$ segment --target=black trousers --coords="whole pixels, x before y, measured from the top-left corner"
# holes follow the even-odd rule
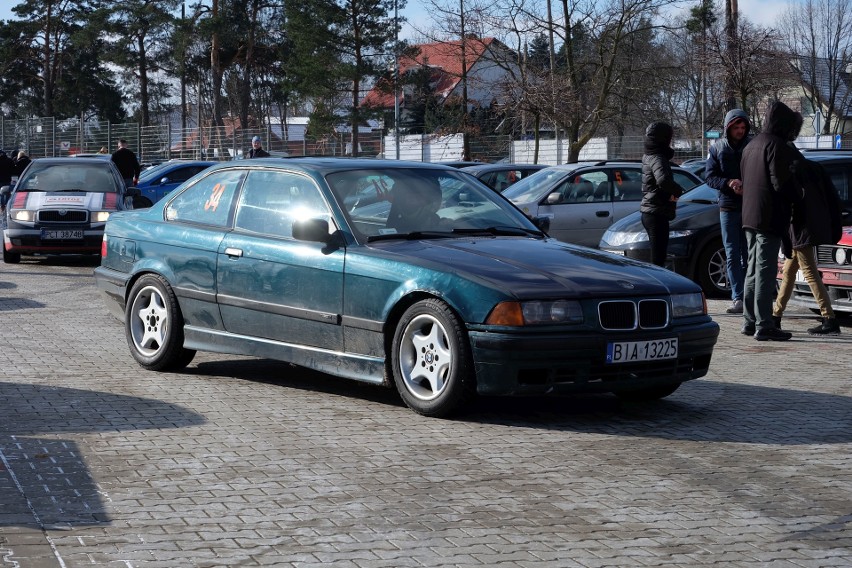
[[[651,255],[651,263],[660,266],[665,266],[666,262],[669,236],[669,220],[663,216],[649,213],[642,213],[641,216],[642,223],[649,236]]]

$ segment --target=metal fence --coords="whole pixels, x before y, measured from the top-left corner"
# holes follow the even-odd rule
[[[259,135],[267,152],[281,156],[351,156],[351,132],[342,132],[318,139],[300,136],[293,140],[281,126],[260,128],[208,127],[174,128],[167,124],[142,127],[139,123],[114,124],[104,121],[82,121],[78,119],[49,118],[0,119],[0,148],[8,153],[23,148],[31,158],[65,156],[83,153],[114,152],[119,139],[125,139],[143,164],[158,163],[172,158],[225,160],[238,159],[251,148],[251,138]],[[532,141],[496,136],[474,136],[470,142],[472,159],[485,162],[507,161],[530,162],[536,159]],[[638,159],[643,154],[642,136],[597,138],[581,152],[580,159]],[[425,135],[417,137],[406,136],[405,158],[426,161],[461,159],[460,150],[453,149],[453,156],[430,150],[430,146],[437,143],[434,136]],[[394,158],[396,141],[391,137],[384,137],[380,131],[359,132],[359,156]],[[568,155],[564,140],[543,139],[540,145],[538,163],[565,163]],[[712,140],[676,140],[674,161],[704,157]],[[852,149],[852,138],[844,140],[834,136],[821,136],[818,146]],[[816,147],[816,139],[810,136],[796,141],[801,148]]]

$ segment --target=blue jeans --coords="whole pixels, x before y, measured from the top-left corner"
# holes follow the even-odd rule
[[[776,290],[776,278],[778,267],[778,257],[781,245],[781,238],[772,234],[756,231],[752,229],[745,229],[746,239],[748,246],[748,265],[745,280],[743,303],[743,316],[746,325],[753,326],[757,329],[768,329],[776,327],[772,318],[773,312],[773,306]]]
[[[731,289],[731,300],[743,300],[744,285],[748,256],[745,234],[742,228],[742,211],[736,211],[720,211],[721,234],[726,255],[726,270]]]

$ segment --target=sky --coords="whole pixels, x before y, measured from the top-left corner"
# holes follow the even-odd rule
[[[740,14],[755,24],[768,27],[774,24],[778,14],[782,12],[790,2],[786,2],[774,0],[739,0],[739,6]],[[419,27],[430,27],[429,16],[426,8],[429,4],[423,0],[408,0],[406,8],[401,11],[400,15],[407,18],[411,22],[416,22]],[[0,19],[7,20],[13,18],[12,7],[22,2],[15,0],[0,0]],[[401,37],[405,39],[409,39],[416,34],[408,24],[403,30]]]
[[[740,16],[745,18],[755,24],[766,27],[773,26],[778,15],[785,10],[788,5],[796,0],[785,1],[771,0],[739,0],[738,4]],[[399,14],[404,17],[410,22],[414,22],[419,29],[432,27],[427,7],[429,3],[423,0],[408,0],[407,5]],[[406,39],[419,36],[409,23],[403,27],[401,38]],[[690,1],[687,5],[692,6],[696,5],[698,1]]]

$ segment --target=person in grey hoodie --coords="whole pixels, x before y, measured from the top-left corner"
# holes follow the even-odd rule
[[[724,121],[724,135],[710,147],[705,167],[707,185],[719,191],[720,195],[720,222],[723,245],[726,253],[726,271],[731,290],[732,303],[726,313],[741,314],[743,310],[743,296],[746,268],[748,260],[745,234],[742,228],[742,201],[743,189],[740,168],[742,152],[751,139],[751,125],[746,112],[741,109],[732,109],[726,115]]]

